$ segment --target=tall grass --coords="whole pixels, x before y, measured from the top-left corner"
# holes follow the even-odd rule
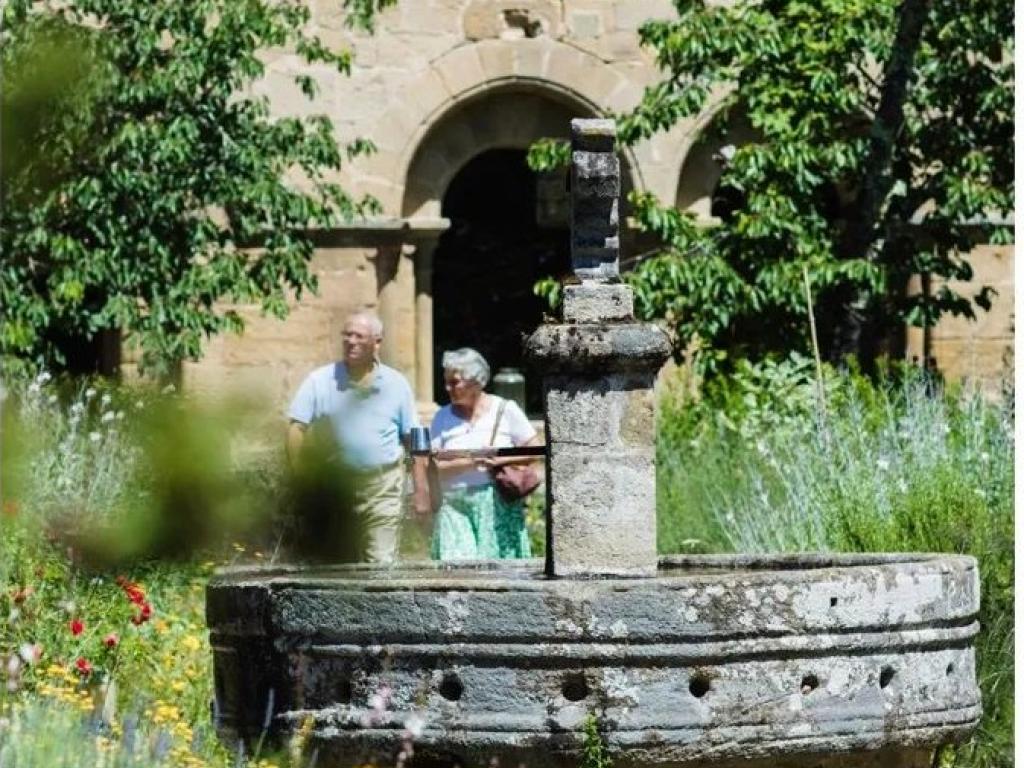
[[[742,366],[734,378],[711,383],[700,400],[672,387],[663,396],[659,437],[659,545],[664,552],[693,550],[751,552],[834,551],[838,552],[909,551],[966,553],[978,558],[982,582],[981,633],[978,643],[978,671],[985,713],[979,732],[970,743],[943,756],[947,766],[1012,766],[1013,670],[1013,415],[1008,402],[992,402],[971,388],[945,389],[929,375],[910,368],[875,384],[859,374],[828,375],[824,409],[816,393],[809,361],[794,358],[760,366]]]
[[[3,404],[3,458],[0,494],[0,768],[36,766],[121,766],[258,767],[273,765],[265,756],[245,756],[220,744],[214,735],[212,661],[204,615],[204,588],[216,561],[271,559],[269,554],[228,536],[249,530],[264,513],[249,502],[270,494],[253,490],[253,477],[233,471],[226,422],[204,420],[171,392],[111,386],[89,381],[54,381],[44,374],[30,381],[8,382]],[[245,525],[229,525],[245,513]]]

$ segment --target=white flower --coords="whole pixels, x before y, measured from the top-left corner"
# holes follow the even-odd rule
[[[117,411],[115,415],[117,420],[119,421],[123,420],[124,416],[124,411],[120,410],[118,411]]]
[[[47,402],[51,405],[56,404],[58,399],[56,395],[52,394],[47,398]]]
[[[981,461],[985,462],[989,461],[990,457],[988,453],[986,452],[982,452],[981,457],[980,455]]]
[[[174,393],[176,390],[174,384],[168,384],[161,390],[161,394],[165,394],[165,395]]]
[[[33,664],[41,658],[42,648],[39,644],[23,643],[19,649],[19,655],[25,664]]]
[[[83,404],[79,402],[76,402],[71,405],[70,411],[72,415],[79,415],[84,412],[84,408]]]
[[[114,420],[115,416],[114,412],[110,411],[104,411],[101,417],[101,423],[107,423]]]
[[[102,437],[101,432],[94,431],[89,433],[89,440],[94,443],[99,441]]]
[[[887,458],[881,457],[876,461],[876,465],[879,469],[883,471],[887,471],[890,467],[890,463]]]
[[[33,382],[27,389],[28,393],[33,395],[38,394],[41,390],[40,384]]]
[[[106,407],[111,403],[111,395],[104,393],[101,398],[101,406]]]
[[[143,409],[144,405],[142,401],[141,400],[137,400],[134,405],[137,411]]]
[[[97,393],[96,388],[90,387],[85,391],[84,395],[86,399],[91,399],[95,397]]]
[[[52,377],[50,373],[46,371],[41,371],[38,375],[35,380],[35,381],[41,385],[45,384],[50,381]]]

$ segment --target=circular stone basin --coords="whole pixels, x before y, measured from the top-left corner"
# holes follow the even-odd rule
[[[716,556],[664,558],[655,578],[547,579],[540,561],[466,563],[453,567],[430,562],[380,566],[226,568],[218,571],[207,590],[207,615],[214,655],[218,728],[225,738],[285,737],[302,729],[321,766],[392,765],[403,740],[413,733],[413,766],[474,765],[578,766],[586,715],[595,713],[616,765],[926,766],[931,748],[967,736],[981,715],[972,642],[978,630],[979,582],[974,558],[942,555],[804,555],[770,557]]]

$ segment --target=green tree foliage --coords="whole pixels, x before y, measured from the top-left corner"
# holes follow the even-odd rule
[[[873,358],[884,327],[933,324],[944,313],[973,317],[975,307],[988,308],[992,290],[984,287],[975,297],[958,295],[945,282],[973,277],[967,254],[975,244],[1007,242],[1011,233],[1003,222],[1013,208],[1012,9],[1008,3],[989,0],[967,3],[950,0],[745,0],[732,4],[677,0],[678,19],[647,22],[640,30],[641,43],[653,52],[663,75],[631,113],[619,117],[619,142],[629,146],[683,120],[713,113],[704,137],[722,144],[720,194],[729,199],[719,227],[699,227],[694,218],[641,193],[633,198],[638,223],[666,243],[665,251],[643,262],[630,276],[643,316],[668,318],[681,348],[696,339],[704,365],[809,346],[803,271],[817,299],[816,314],[823,347],[835,360],[851,352]],[[544,167],[565,159],[564,147],[551,143],[534,147],[533,166]],[[723,137],[729,125],[748,125],[755,140],[733,148]],[[915,275],[929,275],[933,289],[908,295],[908,280]]]
[[[0,351],[6,359],[60,365],[70,344],[119,328],[141,352],[143,366],[157,371],[200,353],[203,339],[227,329],[240,330],[243,320],[219,301],[258,303],[269,315],[285,316],[289,297],[317,287],[307,265],[313,250],[308,230],[374,211],[375,201],[350,197],[331,177],[348,160],[373,148],[362,139],[340,148],[327,117],[275,118],[252,87],[266,71],[261,53],[287,47],[315,66],[349,72],[349,53],[331,50],[305,30],[311,15],[302,0],[204,0],[152,3],[129,0],[71,0],[57,4],[13,0],[4,6],[0,36],[3,71],[3,205],[0,221]],[[369,28],[376,11],[394,0],[344,0],[350,22]],[[307,72],[294,79],[309,99],[316,96],[317,82]]]

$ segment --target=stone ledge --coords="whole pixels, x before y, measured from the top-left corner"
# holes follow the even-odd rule
[[[580,285],[566,285],[563,290],[563,302],[562,306],[563,320],[567,323],[594,323],[633,320],[633,293],[631,288],[624,284],[604,284],[589,281]]]
[[[625,371],[657,371],[671,355],[671,345],[667,334],[656,325],[644,323],[603,324],[554,324],[541,326],[527,339],[524,350],[527,362],[546,371],[557,371],[561,374],[590,373],[604,374]]]
[[[968,736],[981,714],[972,643],[977,632],[978,574],[974,558],[951,556],[825,556],[668,558],[654,579],[537,580],[540,562],[402,563],[394,569],[354,566],[300,570],[289,567],[220,569],[207,589],[221,734],[260,737],[270,689],[275,690],[272,732],[285,737],[312,716],[312,743],[326,763],[342,768],[373,757],[389,760],[412,713],[425,719],[416,754],[424,758],[434,750],[472,765],[499,755],[539,768],[563,768],[577,763],[586,713],[599,710],[613,759],[623,766],[753,767],[759,759],[767,766],[924,766],[931,747]],[[393,694],[371,728],[361,727],[376,693],[386,684]],[[266,617],[247,626],[243,612]]]

